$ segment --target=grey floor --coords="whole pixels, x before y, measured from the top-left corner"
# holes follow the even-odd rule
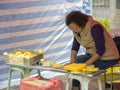
[[[89,90],[100,90],[98,88],[98,84],[96,80],[92,80],[89,84]],[[120,74],[114,74],[113,79],[114,80],[118,80],[119,79],[120,81]],[[17,86],[13,86],[9,89],[12,90],[20,90],[20,86],[19,85]],[[103,85],[102,84],[103,88],[102,86],[103,89],[101,90],[105,90],[104,87],[104,83],[103,76],[101,76],[102,83]],[[109,79],[109,75],[107,75],[107,82]],[[1,90],[7,90],[7,88],[3,88],[5,89],[0,89]],[[120,88],[120,82],[118,87]],[[106,90],[110,90],[108,87]],[[120,89],[116,89],[119,90],[120,90]],[[116,90],[115,88],[114,90]]]
[[[10,90],[20,90],[19,87],[20,86],[13,86],[13,88],[12,86]],[[88,89],[91,90],[98,90],[100,89],[90,88],[92,89]],[[1,90],[7,90],[5,87],[4,89],[0,89]],[[110,90],[108,87],[106,90]]]
[[[91,82],[91,85],[89,85],[89,90],[100,90],[98,89],[97,84],[96,82]],[[20,86],[14,86],[10,88],[10,90],[20,90]],[[1,89],[0,90],[7,90],[7,88]],[[109,88],[105,90],[110,90]],[[94,85],[94,86],[93,86]],[[103,87],[104,88],[104,87]],[[104,89],[103,89],[104,90]]]
[[[19,86],[14,86],[9,89],[11,90],[21,90],[19,88],[21,87]],[[0,89],[1,90],[7,90],[7,88],[3,88],[5,89]]]

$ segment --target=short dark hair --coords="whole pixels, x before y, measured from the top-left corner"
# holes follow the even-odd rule
[[[89,16],[79,11],[73,11],[69,13],[66,17],[66,24],[67,26],[71,24],[72,23],[74,23],[83,28],[84,28],[88,20],[88,18]]]

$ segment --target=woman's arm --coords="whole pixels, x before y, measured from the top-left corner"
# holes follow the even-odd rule
[[[89,60],[87,60],[86,64],[89,65],[91,65],[93,63],[102,56],[105,51],[105,44],[104,31],[102,26],[98,24],[94,25],[92,28],[91,33],[95,42],[96,52]]]
[[[77,41],[75,37],[74,38],[71,51],[70,59],[70,63],[73,63],[75,60],[75,58],[77,55],[80,45]]]
[[[77,51],[73,50],[71,50],[70,61],[70,63],[74,63],[75,59],[75,58],[77,55]]]

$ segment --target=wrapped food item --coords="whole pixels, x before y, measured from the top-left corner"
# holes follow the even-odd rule
[[[44,52],[41,48],[39,51],[40,54],[43,54]]]
[[[88,73],[86,72],[90,73],[88,72],[92,73],[90,72],[96,72],[100,69],[94,66],[95,65],[91,65],[89,66],[88,66],[81,71],[84,73]]]
[[[86,64],[82,63],[74,63],[72,64],[71,64],[64,66],[64,70],[67,70],[73,72],[78,72],[85,68],[86,68]]]
[[[51,60],[47,60],[41,64],[43,65],[41,66],[46,67],[51,67],[53,63]]]
[[[55,63],[52,64],[52,67],[58,69],[60,69],[63,65],[55,62]]]
[[[43,58],[41,58],[39,62],[39,65],[41,65],[41,67],[46,60]]]
[[[93,66],[95,65],[86,66],[86,64],[84,63],[74,63],[72,64],[71,64],[64,66],[64,70],[67,70],[71,72],[80,73],[87,73],[96,72],[100,69],[98,68]]]

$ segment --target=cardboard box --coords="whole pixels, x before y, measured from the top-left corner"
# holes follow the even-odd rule
[[[43,58],[43,54],[38,53],[40,52],[29,50],[15,50],[11,52],[10,52],[6,55],[4,55],[5,59],[6,62],[9,63],[17,64],[28,65],[32,65],[36,64],[41,60],[39,59]]]
[[[20,90],[63,90],[63,85],[62,81],[57,78],[53,78],[49,80],[42,79],[40,76],[36,76],[34,77],[29,77],[21,80],[20,83]]]

